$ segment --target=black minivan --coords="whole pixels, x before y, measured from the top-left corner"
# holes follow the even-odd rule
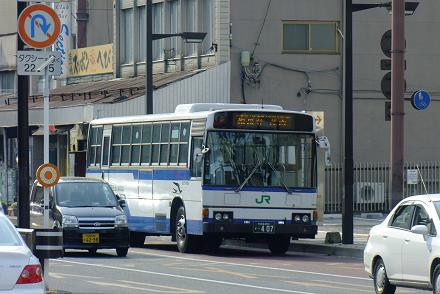
[[[104,181],[98,179],[94,179],[78,177],[62,177],[57,185],[50,188],[49,199],[49,228],[63,228],[63,245],[64,249],[84,249],[93,254],[99,249],[116,249],[118,256],[125,257],[127,254],[129,246],[129,233],[127,225],[127,219],[122,208],[126,205],[124,200],[119,200],[109,185]],[[32,186],[31,197],[31,228],[43,228],[43,211],[44,195],[43,188],[36,180]]]

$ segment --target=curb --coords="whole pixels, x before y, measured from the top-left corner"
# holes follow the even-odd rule
[[[363,258],[364,245],[360,245],[328,244],[316,243],[300,241],[292,241],[288,252],[296,252],[309,253],[322,254],[332,256],[336,256],[358,258]],[[225,240],[223,244],[233,246],[248,248],[259,249],[268,249],[267,245],[263,243],[248,243],[243,240]]]

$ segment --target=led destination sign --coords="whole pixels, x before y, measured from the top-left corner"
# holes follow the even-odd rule
[[[232,111],[230,112],[224,112],[216,113],[214,120],[214,127],[224,129],[243,129],[266,130],[294,131],[311,132],[313,131],[313,117],[304,114],[294,113],[283,113],[261,112],[252,112]]]

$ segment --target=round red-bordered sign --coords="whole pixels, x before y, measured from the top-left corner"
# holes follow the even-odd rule
[[[54,165],[49,163],[48,163],[41,165],[37,170],[36,175],[38,182],[44,187],[50,187],[55,186],[58,182],[60,178],[60,172],[58,168]]]
[[[60,33],[61,27],[60,19],[55,11],[49,6],[42,4],[36,4],[29,6],[23,10],[18,19],[18,32],[23,42],[32,47],[42,49],[51,46],[57,39]]]

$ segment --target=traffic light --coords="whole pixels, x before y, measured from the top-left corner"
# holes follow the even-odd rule
[[[381,59],[381,70],[387,70],[390,71],[386,73],[383,77],[381,83],[381,90],[385,97],[389,99],[391,99],[391,61],[391,48],[391,30],[387,30],[382,36],[381,41],[381,47],[382,51],[386,57],[389,57],[386,59]]]
[[[383,76],[381,82],[381,90],[383,94],[387,99],[391,99],[391,85],[392,75],[391,70],[392,64],[391,60],[392,34],[392,30],[388,30],[382,35],[381,42],[381,48],[384,55],[389,58],[381,59],[380,64],[380,69],[389,71]],[[385,120],[390,122],[391,118],[391,102],[386,101],[385,104]],[[406,92],[406,79],[404,82],[404,88]],[[405,71],[406,69],[406,59],[405,62]]]

